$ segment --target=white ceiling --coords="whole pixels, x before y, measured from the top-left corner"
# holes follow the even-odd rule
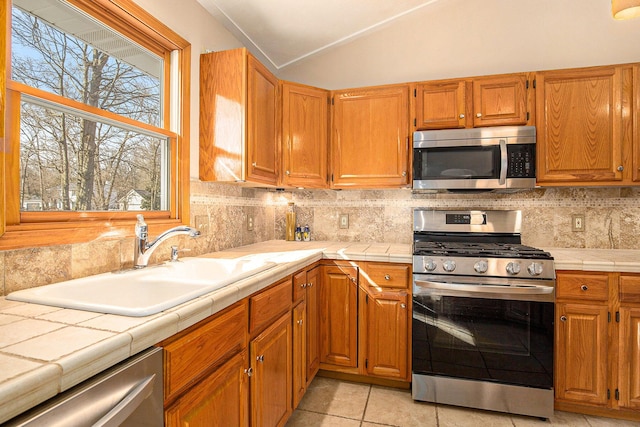
[[[251,51],[260,53],[276,69],[281,69],[305,58],[339,45],[370,32],[400,17],[416,11],[428,5],[442,0],[196,0],[206,9]]]

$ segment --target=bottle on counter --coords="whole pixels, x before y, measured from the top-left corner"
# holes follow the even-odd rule
[[[295,241],[295,236],[296,216],[293,202],[288,202],[288,209],[286,215],[286,241]]]
[[[310,229],[308,225],[305,225],[302,231],[302,240],[307,242],[310,241]]]
[[[298,241],[302,241],[302,230],[300,226],[297,226],[295,232],[295,240]]]

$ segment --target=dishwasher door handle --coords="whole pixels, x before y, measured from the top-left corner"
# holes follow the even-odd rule
[[[118,427],[134,412],[151,393],[153,389],[156,377],[156,373],[144,379],[136,386],[114,407],[93,425],[93,427]]]

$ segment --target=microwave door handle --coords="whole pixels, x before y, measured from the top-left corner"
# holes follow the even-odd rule
[[[500,157],[501,159],[500,168],[499,185],[505,185],[506,183],[507,170],[508,166],[507,145],[505,139],[500,139],[499,143],[500,147]]]

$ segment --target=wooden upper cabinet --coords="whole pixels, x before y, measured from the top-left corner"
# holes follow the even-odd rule
[[[529,90],[530,80],[525,73],[507,75],[473,78],[473,127],[508,125],[524,125],[529,124],[530,117],[528,101],[528,94],[534,92]]]
[[[328,107],[329,91],[308,86],[287,82],[282,82],[282,153],[283,165],[281,174],[283,186],[313,188],[327,188]]]
[[[637,131],[633,132],[633,104],[634,80],[633,75],[637,73],[637,67],[627,66],[609,66],[566,70],[546,71],[537,74],[537,180],[542,185],[618,185],[638,179]]]
[[[385,188],[402,187],[410,184],[409,161],[410,140],[409,119],[409,85],[395,85],[391,86],[374,87],[332,92],[333,102],[333,122],[331,147],[332,175],[332,188]]]
[[[467,123],[467,117],[470,113],[470,104],[466,101],[471,99],[467,88],[468,82],[464,80],[448,80],[444,81],[437,81],[418,84],[415,91],[416,128],[424,129],[465,128]]]
[[[278,185],[279,153],[278,146],[280,127],[280,113],[279,84],[276,77],[243,48],[233,50],[201,54],[200,61],[200,158],[199,169],[200,179],[207,181],[248,182],[263,185]]]
[[[534,125],[533,113],[534,107],[533,74],[518,73],[461,79],[441,80],[417,83],[415,87],[415,128],[420,130],[481,127],[507,125]]]

